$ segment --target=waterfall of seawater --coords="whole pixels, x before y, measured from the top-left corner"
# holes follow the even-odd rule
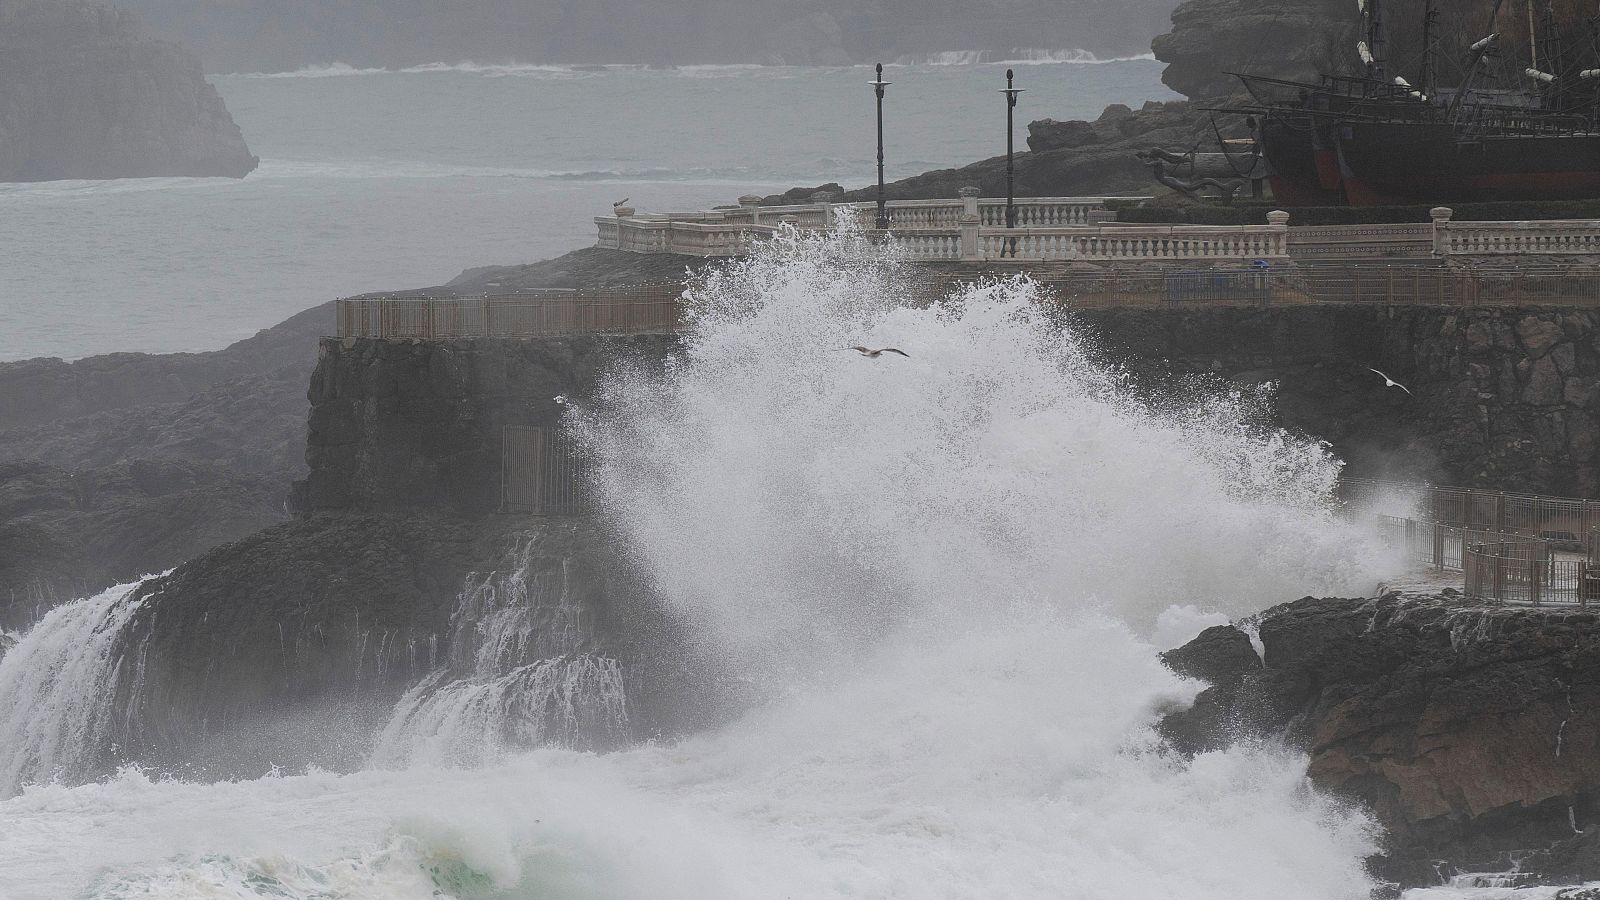
[[[119,639],[123,628],[140,604],[132,596],[137,583],[112,587],[96,596],[65,604],[49,612],[17,645],[0,656],[0,797],[10,797],[28,782],[83,778],[105,763],[108,733],[115,717],[127,714],[112,707],[117,681],[130,666],[136,669],[140,661],[123,657]]]
[[[524,539],[512,554],[506,571],[470,578],[459,595],[449,634],[449,660],[402,697],[377,741],[374,764],[482,764],[512,751],[550,745],[583,749],[616,747],[626,740],[628,728],[622,669],[615,659],[582,652],[590,630],[581,600],[573,596],[572,560],[564,557],[554,571],[539,570],[537,544]]]
[[[1362,857],[1375,848],[1370,823],[1307,787],[1303,758],[1269,745],[1244,745],[1182,761],[1165,752],[1151,729],[1158,714],[1197,691],[1161,666],[1147,632],[1175,604],[1233,616],[1308,593],[1362,593],[1375,582],[1374,551],[1326,509],[1337,466],[1324,447],[1262,426],[1252,397],[1223,397],[1170,409],[1136,402],[1119,376],[1090,363],[1072,330],[1050,321],[1025,281],[964,290],[932,307],[917,307],[894,252],[846,231],[821,238],[784,237],[698,287],[684,355],[662,373],[618,372],[575,429],[595,466],[602,505],[661,595],[753,692],[758,704],[737,722],[681,742],[599,755],[552,748],[509,754],[479,769],[413,767],[216,784],[152,783],[137,772],[79,788],[40,786],[0,805],[0,881],[19,897],[640,898],[1129,898],[1248,900],[1366,898]],[[415,738],[455,716],[444,708],[493,708],[524,687],[493,687],[518,670],[500,648],[531,639],[519,624],[493,628],[451,665],[462,694],[500,692],[476,707],[440,682],[396,713]],[[838,347],[897,346],[911,355],[868,359]],[[487,623],[509,607],[497,595],[470,615]]]

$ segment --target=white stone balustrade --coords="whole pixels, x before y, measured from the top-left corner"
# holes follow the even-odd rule
[[[1600,220],[1519,221],[1507,222],[1454,222],[1450,208],[1433,209],[1434,251],[1438,256],[1558,255],[1600,255]]]
[[[1105,223],[1105,198],[1025,198],[1017,201],[1018,228],[1004,228],[1004,200],[977,198],[975,189],[965,189],[957,200],[892,201],[888,204],[892,236],[912,259],[976,262],[1001,261],[1120,261],[1124,260],[1231,261],[1292,258],[1312,260],[1391,256],[1474,257],[1516,255],[1600,255],[1600,221],[1453,222],[1449,208],[1434,209],[1433,223],[1289,228],[1287,213],[1271,212],[1266,226],[1133,225]],[[596,218],[597,246],[643,253],[672,253],[710,257],[741,255],[786,223],[805,230],[829,227],[848,214],[870,220],[876,212],[874,203],[814,204],[761,207],[748,202],[740,207],[698,212],[639,215],[630,213]]]

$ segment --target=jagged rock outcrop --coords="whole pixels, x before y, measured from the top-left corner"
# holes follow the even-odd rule
[[[0,182],[174,176],[244,177],[258,165],[217,91],[204,80],[198,61],[179,46],[144,36],[131,15],[88,0],[0,0]]]
[[[1232,72],[1313,81],[1318,73],[1344,71],[1352,60],[1359,20],[1355,4],[1344,0],[1291,0],[1281,3],[1264,4],[1250,0],[1187,0],[1172,13],[1172,31],[1155,38],[1151,46],[1157,58],[1168,65],[1162,79],[1169,87],[1193,99],[1229,96],[1241,90],[1238,80],[1224,73]]]
[[[1039,152],[1062,149],[1074,149],[1099,142],[1101,138],[1092,123],[1081,120],[1057,121],[1049,118],[1029,123],[1027,144],[1030,151]]]
[[[1487,607],[1450,596],[1410,598],[1392,594],[1379,599],[1305,599],[1263,612],[1257,623],[1263,654],[1257,661],[1245,632],[1221,625],[1165,657],[1175,670],[1211,683],[1191,709],[1166,716],[1161,727],[1175,745],[1189,752],[1219,746],[1249,734],[1278,734],[1310,754],[1309,775],[1318,786],[1365,805],[1389,832],[1387,854],[1373,863],[1379,876],[1408,886],[1434,883],[1443,873],[1511,870],[1516,860],[1526,881],[1558,884],[1600,878],[1600,617],[1584,609]]]

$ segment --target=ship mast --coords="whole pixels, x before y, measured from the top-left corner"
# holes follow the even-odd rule
[[[1566,94],[1566,77],[1564,56],[1560,33],[1556,21],[1554,7],[1554,0],[1545,0],[1541,15],[1540,27],[1543,34],[1541,39],[1544,49],[1543,70],[1555,76],[1554,80],[1546,83],[1549,97],[1549,105],[1558,110],[1564,109]]]
[[[1420,90],[1425,97],[1432,99],[1436,94],[1437,83],[1438,15],[1436,0],[1427,0],[1425,6],[1423,32],[1423,52],[1419,77]]]
[[[1381,0],[1365,0],[1366,22],[1367,29],[1366,43],[1370,53],[1367,61],[1369,78],[1379,81],[1384,81],[1384,38],[1381,11]]]
[[[1505,0],[1495,0],[1489,19],[1490,34],[1470,46],[1471,55],[1464,78],[1453,99],[1446,117],[1452,124],[1456,124],[1465,101],[1471,92],[1473,83],[1486,59],[1495,52],[1500,33],[1494,30],[1498,23],[1498,17]]]

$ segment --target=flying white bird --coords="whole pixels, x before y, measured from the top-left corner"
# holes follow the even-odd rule
[[[842,348],[840,350],[853,350],[864,356],[875,359],[880,357],[884,353],[894,353],[909,358],[908,354],[896,348],[891,348],[872,349],[862,346],[852,346],[854,347]]]
[[[1397,387],[1405,391],[1409,395],[1413,394],[1406,386],[1395,381],[1384,373],[1374,368],[1369,368],[1369,370],[1385,379],[1385,387]]]

